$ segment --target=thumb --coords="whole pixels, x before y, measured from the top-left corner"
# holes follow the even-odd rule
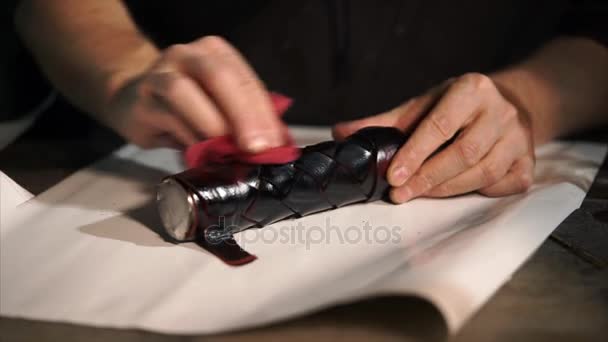
[[[433,88],[425,94],[411,99],[399,106],[389,111],[362,119],[344,122],[336,124],[332,130],[332,134],[335,139],[340,140],[365,127],[374,126],[395,127],[403,131],[411,130],[418,122],[430,109],[440,96],[445,86]]]
[[[395,110],[379,114],[365,118],[351,121],[343,122],[336,124],[332,129],[332,134],[335,139],[341,140],[347,137],[357,131],[365,127],[374,126],[396,126],[399,117],[399,113]]]

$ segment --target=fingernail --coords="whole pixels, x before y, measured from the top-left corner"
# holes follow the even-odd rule
[[[267,149],[281,146],[286,143],[286,133],[281,131],[264,131],[266,132],[255,134],[245,137],[245,147],[249,152],[256,153],[261,152]]]
[[[392,180],[391,185],[396,186],[400,186],[404,184],[409,176],[409,172],[405,166],[397,166],[392,173]]]
[[[260,136],[257,136],[250,138],[246,144],[246,146],[247,150],[254,153],[262,151],[270,147],[270,145],[268,141],[265,137]]]

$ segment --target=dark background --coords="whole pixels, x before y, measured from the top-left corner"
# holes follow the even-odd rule
[[[140,27],[160,48],[177,43],[186,43],[205,35],[218,34],[226,38],[242,52],[269,88],[295,98],[295,106],[285,115],[288,122],[304,124],[327,124],[367,116],[393,108],[409,98],[418,95],[446,79],[468,72],[489,72],[505,67],[526,57],[546,41],[559,34],[588,36],[601,42],[608,42],[608,2],[601,0],[464,0],[456,2],[449,0],[380,0],[376,1],[320,0],[284,1],[279,0],[221,1],[182,0],[178,2],[155,0],[124,0]],[[18,116],[39,103],[50,88],[27,53],[18,43],[12,25],[12,8],[17,0],[3,1],[2,60],[2,78],[0,86],[0,120]],[[71,116],[55,118],[60,125],[83,130],[83,123]],[[65,107],[60,97],[59,106]]]

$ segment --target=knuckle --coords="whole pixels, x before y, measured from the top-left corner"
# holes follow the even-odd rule
[[[480,73],[468,73],[461,76],[460,80],[463,84],[472,89],[478,91],[494,88],[494,84],[491,78],[484,74]]]
[[[203,48],[208,51],[213,52],[221,52],[226,51],[230,44],[223,38],[219,36],[213,35],[209,35],[199,39],[198,44]]]
[[[227,65],[219,65],[211,71],[207,77],[208,82],[213,86],[220,87],[229,85],[248,93],[252,92],[261,87],[261,84],[254,75],[247,73],[241,72]]]
[[[469,168],[473,166],[478,163],[481,158],[481,149],[480,145],[476,142],[471,140],[463,140],[457,144],[457,149],[459,153],[461,161],[462,161],[465,167]]]
[[[190,52],[190,48],[188,45],[184,44],[176,44],[169,46],[165,51],[165,56],[169,58],[175,57],[178,56],[182,56],[189,53]]]
[[[420,173],[416,178],[416,182],[421,192],[425,192],[433,188],[435,184],[434,178],[432,174],[426,173]]]
[[[502,170],[498,163],[494,161],[488,161],[480,165],[483,176],[483,183],[487,185],[492,185],[499,181],[502,175]]]
[[[233,71],[228,67],[222,64],[215,66],[205,77],[207,82],[213,87],[220,87],[229,82],[232,76]]]
[[[429,123],[431,127],[432,131],[434,131],[437,136],[444,141],[446,141],[450,139],[452,135],[451,132],[451,125],[450,121],[446,115],[441,113],[436,113],[429,116]]]
[[[523,192],[527,191],[532,186],[533,182],[533,178],[531,174],[527,172],[523,172],[519,177],[519,189]]]
[[[163,90],[165,95],[169,98],[174,98],[187,91],[188,85],[188,81],[186,78],[176,75],[167,75],[163,85]]]

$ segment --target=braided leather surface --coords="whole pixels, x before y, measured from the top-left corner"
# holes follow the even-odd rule
[[[198,235],[207,239],[227,238],[236,232],[255,227],[261,227],[289,217],[298,217],[355,203],[378,200],[384,197],[389,187],[385,178],[386,170],[394,154],[405,141],[405,135],[397,129],[388,127],[368,127],[357,132],[341,142],[329,141],[305,147],[300,158],[296,161],[280,165],[245,165],[241,164],[219,165],[208,165],[202,168],[192,169],[175,176],[195,194],[198,200]]]

